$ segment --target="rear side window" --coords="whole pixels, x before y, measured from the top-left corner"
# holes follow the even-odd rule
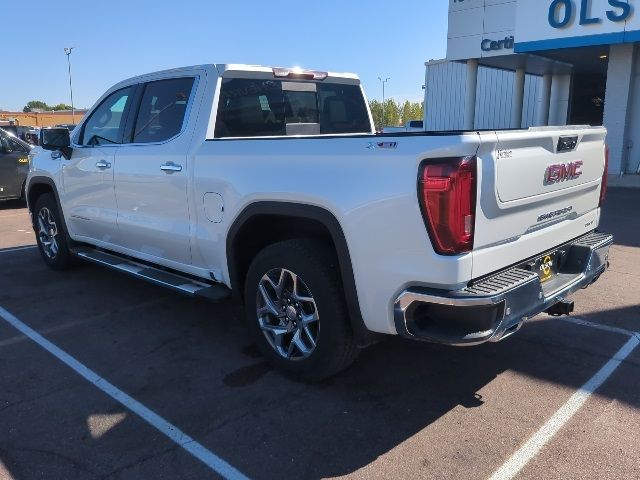
[[[165,141],[177,135],[182,129],[188,103],[194,83],[194,78],[178,78],[151,82],[145,85],[132,137],[132,143],[152,143]]]
[[[371,133],[368,114],[360,87],[356,85],[327,84],[311,82],[252,79],[224,79],[221,88],[215,134],[216,138],[239,137],[364,133]]]

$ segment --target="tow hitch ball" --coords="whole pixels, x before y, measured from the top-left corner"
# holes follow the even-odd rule
[[[561,301],[552,306],[544,311],[548,314],[552,316],[560,316],[567,315],[571,314],[574,310],[574,302],[567,300],[561,300]]]

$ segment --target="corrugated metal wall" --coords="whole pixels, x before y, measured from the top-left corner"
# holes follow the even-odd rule
[[[425,129],[430,131],[457,130],[463,129],[464,121],[464,98],[466,71],[463,64],[451,62],[445,62],[427,66],[427,79],[425,97],[425,108],[426,112]]]
[[[463,129],[464,113],[464,105],[466,94],[466,64],[451,62],[438,62],[427,66],[425,102],[426,111],[425,126],[426,130],[435,131]],[[479,67],[476,107],[475,127],[479,129],[494,129],[509,128],[510,123],[514,76],[513,72],[483,67]],[[536,103],[542,78],[527,74],[525,82],[525,95],[523,109],[523,129],[533,125],[535,116]]]

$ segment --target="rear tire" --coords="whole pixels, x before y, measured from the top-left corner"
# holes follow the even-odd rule
[[[359,351],[350,324],[335,254],[324,243],[309,239],[294,239],[270,245],[257,254],[250,267],[245,282],[245,308],[247,324],[256,343],[269,362],[280,371],[296,380],[307,381],[318,381],[334,375],[348,367],[355,359]]]
[[[69,268],[73,262],[73,258],[68,247],[67,233],[55,199],[53,195],[48,192],[39,196],[35,202],[34,215],[34,224],[38,248],[45,263],[51,268],[55,270],[63,270]]]

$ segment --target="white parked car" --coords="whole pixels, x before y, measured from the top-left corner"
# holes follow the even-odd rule
[[[107,90],[70,136],[67,129],[43,129],[42,150],[31,160],[27,198],[43,261],[53,269],[67,268],[76,256],[190,295],[219,301],[231,295],[244,302],[247,322],[257,344],[272,363],[295,377],[314,380],[334,374],[350,364],[359,350],[384,334],[454,345],[473,345],[507,338],[537,313],[568,314],[573,306],[567,295],[594,282],[607,269],[611,236],[597,231],[606,178],[605,129],[585,127],[532,128],[527,130],[376,135],[361,84],[355,75],[237,65],[206,65],[159,72],[126,80]]]

